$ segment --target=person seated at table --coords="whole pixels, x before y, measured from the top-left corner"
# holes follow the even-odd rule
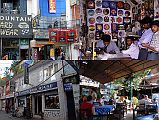
[[[109,105],[114,105],[114,100],[112,96],[109,100]]]
[[[97,43],[96,44],[96,48],[103,48],[104,46],[102,38],[104,36],[104,32],[99,32],[99,39]]]
[[[146,94],[142,100],[139,100],[139,104],[146,104],[144,105],[152,103],[151,101],[152,100],[148,98],[148,94],[147,96]]]
[[[91,88],[90,93],[90,94],[92,97],[93,102],[96,102],[97,98],[97,93],[95,88]]]
[[[133,59],[138,59],[139,53],[139,47],[134,44],[134,38],[131,36],[130,36],[126,38],[127,40],[127,45],[130,47],[126,50],[121,51],[123,52],[121,53],[126,54],[131,55],[129,56]]]
[[[150,17],[146,16],[145,18],[141,20],[141,21],[142,26],[143,24],[144,32],[139,40],[138,44],[140,49],[139,56],[139,60],[147,60],[148,51],[147,48],[144,47],[144,43],[149,44],[150,44],[150,43],[152,39],[153,34],[154,34],[151,29],[151,25],[152,19]]]
[[[121,52],[120,51],[115,42],[111,41],[111,36],[109,35],[103,35],[102,40],[103,38],[104,47],[105,48],[103,48],[105,53],[113,54],[117,54]]]
[[[147,60],[159,60],[159,21],[155,20],[157,21],[153,21],[151,25],[152,25],[152,30],[154,33],[153,38],[152,36],[152,40],[150,44],[143,43],[142,46],[143,46],[148,49],[148,55]]]
[[[93,114],[93,104],[91,103],[92,101],[92,96],[88,96],[88,97],[83,99],[83,102],[80,106],[80,111],[82,116],[81,117],[85,115],[88,117],[91,117]]]

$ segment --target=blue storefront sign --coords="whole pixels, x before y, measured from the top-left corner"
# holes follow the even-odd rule
[[[73,91],[72,83],[64,83],[64,90],[65,92],[69,91]]]
[[[55,82],[48,84],[34,87],[33,88],[18,92],[15,93],[15,96],[24,96],[24,95],[36,93],[43,92],[55,89],[57,89],[57,82]]]

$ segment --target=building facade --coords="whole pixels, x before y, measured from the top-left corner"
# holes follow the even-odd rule
[[[79,86],[78,81],[77,76],[76,78],[77,73],[71,66],[71,65],[66,62],[62,63],[62,61],[40,61],[33,65],[33,66],[29,67],[29,84],[25,84],[24,75],[23,73],[18,75],[14,79],[16,83],[15,92],[15,106],[19,108],[22,112],[26,106],[33,114],[34,118],[42,113],[44,113],[44,115],[45,119],[52,120],[50,119],[59,120],[67,120],[76,119],[78,113],[79,107],[78,103],[79,99]],[[72,83],[68,82],[68,80],[70,81],[71,79]],[[64,68],[63,70],[63,66],[65,66]],[[73,118],[70,117],[75,117]]]
[[[0,32],[1,41],[0,43],[1,47],[0,54],[1,52],[0,57],[6,59],[15,59],[13,60],[20,59],[29,59],[30,54],[29,47],[30,40],[33,38],[32,29],[32,21],[31,16],[28,16],[27,13],[27,0],[16,0],[18,1],[12,0],[0,0],[0,11],[1,15],[0,24],[1,27]],[[25,19],[26,17],[30,19],[29,20]],[[11,18],[13,19],[9,19],[9,17]]]

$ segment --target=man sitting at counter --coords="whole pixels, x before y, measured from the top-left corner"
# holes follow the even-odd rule
[[[115,42],[111,41],[111,36],[109,35],[103,35],[102,37],[103,43],[101,44],[100,45],[101,48],[103,48],[103,51],[106,53],[112,54],[116,54],[120,53],[120,51]],[[99,46],[95,46],[98,47],[99,47]]]
[[[139,47],[134,44],[134,38],[131,36],[130,36],[125,39],[127,39],[127,43],[129,47],[129,49],[125,50],[122,51],[123,54],[127,54],[131,56],[132,59],[138,59],[139,53]]]

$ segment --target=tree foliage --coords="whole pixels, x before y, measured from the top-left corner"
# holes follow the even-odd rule
[[[131,75],[124,78],[121,78],[114,81],[113,84],[120,85],[118,86],[123,86],[124,87],[126,91],[130,91],[131,86],[130,88],[131,81],[132,83],[133,89],[138,91],[139,89],[140,84],[145,76],[148,75],[149,71],[150,73],[150,68],[149,70],[142,71],[135,73],[134,73]]]

